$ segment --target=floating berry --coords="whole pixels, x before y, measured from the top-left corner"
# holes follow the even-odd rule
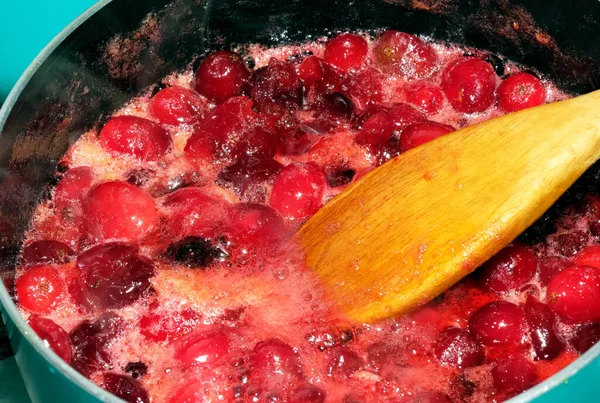
[[[221,103],[232,97],[240,95],[247,82],[249,76],[249,72],[242,58],[235,53],[228,51],[217,51],[207,56],[200,64],[195,74],[195,88],[198,93],[205,96],[211,101]]]
[[[158,92],[150,101],[150,110],[155,117],[162,123],[171,125],[186,124],[194,123],[203,118],[208,109],[207,102],[199,95],[194,91],[186,88],[176,87],[168,87]]]
[[[15,284],[18,300],[21,306],[33,312],[45,312],[55,305],[61,296],[63,288],[63,281],[56,269],[49,266],[38,266],[28,270],[17,279]]]
[[[510,291],[518,291],[525,285],[532,280],[536,272],[537,266],[537,262],[534,253],[528,248],[522,245],[514,244],[506,247],[499,252],[489,260],[480,268],[481,276],[481,283],[484,289],[498,293]]]
[[[99,137],[100,143],[104,149],[114,154],[130,156],[137,158],[143,161],[156,161],[166,154],[171,145],[171,140],[169,134],[159,126],[152,122],[143,118],[132,116],[118,116],[110,119],[104,126],[100,132]]]
[[[400,137],[400,143],[403,151],[406,151],[436,139],[456,130],[451,126],[442,124],[435,122],[425,122],[423,123],[418,123],[410,125],[403,130]]]
[[[459,59],[452,63],[447,67],[442,76],[442,88],[448,100],[454,109],[459,112],[468,113],[482,112],[488,108],[494,101],[494,94],[496,82],[496,77],[493,68],[489,63],[479,59],[470,57]]]
[[[422,78],[429,76],[434,71],[437,60],[437,57],[432,47],[415,36],[407,33],[390,30],[382,34],[376,41],[374,52],[377,59],[384,67],[392,68],[394,72],[406,77],[413,78],[413,77]]]
[[[501,109],[507,112],[511,112],[540,105],[544,103],[546,99],[546,92],[544,86],[537,77],[525,72],[520,72],[511,75],[502,81],[498,88],[498,103]]]
[[[43,341],[45,345],[49,347],[53,351],[64,361],[68,364],[71,362],[73,352],[73,348],[68,334],[59,326],[50,319],[43,318],[37,315],[31,315],[28,320],[28,324]]]
[[[551,281],[548,286],[546,299],[549,306],[560,315],[571,322],[580,323],[591,321],[595,322],[600,321],[600,270],[595,268],[583,266],[573,266],[558,273]]]
[[[368,50],[368,45],[365,39],[360,36],[347,33],[339,35],[328,43],[325,52],[324,59],[333,66],[345,72],[350,70],[359,68],[364,62],[366,58]]]

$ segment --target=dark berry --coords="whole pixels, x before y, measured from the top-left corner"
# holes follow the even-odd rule
[[[482,287],[486,290],[499,293],[509,291],[518,291],[525,285],[532,280],[536,272],[537,266],[536,257],[530,249],[522,245],[514,244],[506,247],[499,252],[484,264],[480,269],[481,281]]]
[[[310,384],[304,384],[296,389],[291,396],[290,403],[324,403],[327,395],[325,391],[322,389]]]
[[[257,103],[259,107],[264,104],[273,103],[280,103],[288,108],[296,108],[302,106],[303,96],[303,84],[297,74],[293,64],[282,62],[274,58],[271,58],[268,65],[257,70],[251,74],[248,83],[250,97]]]
[[[569,341],[569,342],[573,347],[579,354],[583,354],[600,340],[600,324],[586,324],[581,327],[575,331],[575,333]]]
[[[438,339],[434,351],[436,356],[441,363],[458,368],[465,368],[482,364],[484,359],[484,354],[482,348],[473,338],[467,330],[451,327],[443,330]]]
[[[135,379],[136,379],[145,375],[146,375],[147,371],[147,365],[142,362],[130,362],[125,365],[124,371],[128,373]]]
[[[223,261],[228,258],[228,253],[222,248],[214,244],[209,240],[193,236],[189,236],[170,245],[166,253],[168,257],[191,268],[195,268],[204,269],[218,262]]]
[[[562,256],[570,257],[576,254],[582,250],[587,246],[589,239],[588,233],[581,230],[571,230],[573,231],[559,233],[551,235],[549,241],[558,253],[559,252]]]
[[[521,308],[511,303],[502,301],[496,301],[487,304],[473,313],[469,321],[469,328],[471,333],[485,346],[490,346],[500,344],[508,344],[517,345],[523,343],[525,336],[527,326],[525,316]]]
[[[538,301],[532,296],[529,295],[524,306],[524,310],[529,327],[530,334],[536,357],[539,360],[551,360],[555,358],[562,352],[564,347],[562,342],[557,336],[554,329],[555,315],[547,305]]]
[[[560,257],[548,257],[540,259],[538,266],[539,270],[539,279],[542,286],[547,286],[554,277],[559,273],[568,267],[572,266],[572,263],[568,260],[564,258]]]
[[[136,380],[129,376],[109,372],[104,374],[102,378],[101,384],[104,389],[123,400],[129,403],[149,403],[150,399],[146,391]]]
[[[536,384],[538,380],[534,364],[525,358],[518,356],[512,356],[498,361],[491,372],[495,388],[500,391],[513,395],[521,392]]]
[[[75,254],[70,247],[61,242],[50,240],[41,240],[32,242],[25,247],[22,254],[21,263],[24,266],[40,264],[64,264],[74,259]]]

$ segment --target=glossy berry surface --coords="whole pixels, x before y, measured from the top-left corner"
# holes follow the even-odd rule
[[[181,87],[168,87],[159,91],[152,99],[150,105],[151,112],[161,123],[170,125],[187,124],[193,123],[203,118],[208,108],[207,101],[193,91],[189,89]]]
[[[497,390],[504,392],[511,396],[527,389],[537,383],[538,378],[533,363],[521,356],[512,356],[498,361],[492,370],[492,376],[494,385]]]
[[[532,250],[522,245],[514,244],[506,247],[499,252],[481,267],[480,271],[481,279],[481,284],[484,289],[498,293],[510,291],[518,291],[525,285],[532,280],[536,272],[537,266],[536,258]]]
[[[408,126],[402,132],[400,139],[400,143],[403,151],[407,151],[452,132],[454,128],[450,126],[441,124],[434,122],[426,122],[424,123],[419,123]]]
[[[229,351],[230,342],[227,336],[223,332],[217,331],[200,334],[193,337],[186,342],[175,354],[176,359],[182,361],[185,365],[190,367],[199,366],[212,366],[219,363],[225,359]]]
[[[529,296],[526,301],[523,308],[525,313],[529,328],[532,343],[537,360],[551,360],[557,357],[563,351],[564,347],[563,342],[556,336],[555,327],[556,320],[555,315],[548,305],[544,304],[537,300],[533,296]]]
[[[50,240],[41,240],[30,243],[23,249],[21,263],[23,265],[46,264],[64,264],[74,259],[75,254],[70,247],[61,242]]]
[[[344,33],[338,36],[329,42],[325,51],[324,59],[333,66],[343,71],[347,71],[358,68],[363,64],[366,58],[368,50],[368,45],[365,39],[357,35]]]
[[[600,341],[600,324],[586,324],[576,330],[575,334],[573,336],[569,341],[570,345],[580,354],[584,353],[599,341]]]
[[[249,93],[250,97],[260,106],[266,103],[279,103],[288,108],[296,108],[302,105],[303,97],[303,84],[296,72],[296,68],[292,64],[282,62],[272,57],[267,66],[261,68],[252,73],[248,81]]]
[[[491,346],[501,344],[508,344],[517,345],[523,342],[527,327],[525,316],[521,308],[514,304],[502,301],[496,301],[486,305],[474,312],[469,320],[469,329],[473,336],[485,346]]]
[[[294,349],[290,346],[282,341],[275,339],[269,339],[257,343],[253,350],[251,358],[251,372],[255,377],[266,380],[271,377],[284,376],[288,375],[294,377],[299,377],[302,372],[300,358]]]
[[[395,72],[403,76],[410,77],[427,77],[433,72],[437,60],[437,56],[431,46],[412,34],[396,31],[387,31],[377,39],[374,51],[377,59],[383,66],[393,68]]]
[[[28,320],[28,324],[43,341],[45,345],[54,351],[61,359],[67,363],[71,362],[73,352],[72,349],[72,345],[68,334],[59,326],[49,319],[43,318],[37,315],[31,315]]]
[[[573,257],[572,262],[574,265],[581,266],[586,266],[595,268],[600,269],[600,246],[589,246],[578,253]]]
[[[562,271],[555,276],[549,284],[546,297],[548,305],[556,312],[564,318],[572,322],[579,323],[591,321],[600,321],[600,270],[591,267],[583,266],[573,266]]]
[[[62,177],[55,190],[54,199],[59,208],[72,207],[73,204],[83,199],[85,192],[89,189],[93,179],[93,172],[91,168],[86,166],[80,166],[68,170]]]
[[[482,349],[478,342],[471,336],[467,330],[451,327],[443,330],[436,343],[434,352],[437,359],[444,364],[459,368],[464,368],[479,365],[484,361],[484,354]]]
[[[493,68],[489,63],[479,59],[473,58],[464,58],[449,65],[444,72],[442,78],[442,89],[453,108],[458,112],[469,113],[481,112],[485,110],[493,103],[496,83],[496,77]]]
[[[540,105],[544,103],[546,99],[546,91],[539,79],[531,74],[525,72],[521,72],[512,75],[503,80],[499,86],[497,91],[498,95],[498,104],[505,112],[511,112]]]
[[[437,86],[424,81],[422,82],[417,82],[405,90],[407,102],[413,105],[423,113],[434,114],[438,112],[444,104],[445,98],[441,89]]]
[[[132,116],[118,116],[112,118],[105,124],[100,132],[99,137],[100,143],[105,150],[116,155],[122,155],[134,157],[143,161],[156,161],[166,154],[171,145],[170,135],[163,129],[151,121],[143,118]]]
[[[240,56],[230,51],[217,51],[207,56],[201,63],[195,73],[195,89],[199,94],[203,95],[213,102],[221,103],[232,97],[240,95],[249,77],[249,72],[244,62]]]
[[[149,403],[150,399],[146,391],[136,380],[129,376],[108,372],[103,375],[102,380],[102,386],[109,392],[123,400],[129,403]]]
[[[45,312],[52,308],[59,300],[64,289],[63,281],[55,268],[48,266],[39,266],[30,269],[18,278],[15,285],[18,299],[20,304],[24,307],[33,312]]]
[[[146,338],[152,341],[159,342],[172,342],[191,332],[197,325],[200,321],[202,315],[193,309],[188,308],[180,311],[172,312],[168,314],[154,313],[150,313],[140,318],[140,333]]]

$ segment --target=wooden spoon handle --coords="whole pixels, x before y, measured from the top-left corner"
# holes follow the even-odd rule
[[[368,322],[406,311],[427,302],[454,284],[492,256],[530,225],[600,156],[600,90],[587,95],[510,114],[466,128],[404,153],[367,175],[326,205],[302,227],[296,236],[306,252],[306,264],[317,272],[332,295],[351,319]]]

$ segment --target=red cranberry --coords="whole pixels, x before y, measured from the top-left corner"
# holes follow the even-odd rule
[[[417,107],[421,112],[429,114],[434,114],[438,112],[443,105],[444,101],[444,94],[440,88],[428,82],[419,82],[406,89],[406,96],[407,102]]]
[[[208,108],[206,101],[195,92],[189,89],[181,87],[168,87],[158,92],[150,101],[150,110],[155,117],[163,124],[176,125],[184,123],[187,124],[194,123],[203,117]]]
[[[90,187],[93,177],[92,169],[86,166],[83,166],[70,169],[65,173],[56,188],[54,199],[58,209],[66,207],[69,207],[70,203],[81,200],[86,190]]]
[[[152,122],[143,118],[132,116],[118,116],[110,119],[101,130],[99,135],[100,143],[104,149],[112,153],[125,155],[134,157],[144,161],[156,161],[166,153],[170,147],[171,141],[169,134],[159,126]]]
[[[259,69],[252,73],[248,82],[249,92],[250,97],[260,106],[261,105],[274,102],[283,104],[288,108],[295,108],[302,105],[303,97],[303,85],[296,72],[294,65],[280,61],[275,58],[271,58],[268,65]]]
[[[484,354],[480,346],[471,336],[467,330],[449,327],[442,331],[437,341],[434,352],[436,356],[441,363],[458,368],[465,368],[482,364],[484,359]]]
[[[276,153],[280,145],[280,138],[274,134],[270,133],[259,127],[256,127],[247,132],[233,148],[231,155],[234,160],[239,160],[246,157],[252,157],[256,159],[271,159]]]
[[[73,352],[72,349],[72,345],[68,334],[59,326],[49,319],[42,318],[37,315],[31,315],[28,320],[28,324],[50,349],[56,353],[61,359],[67,363],[71,362]]]
[[[207,194],[202,188],[193,187],[188,187],[177,190],[166,197],[163,204],[168,214],[166,225],[167,231],[170,236],[179,238],[191,235],[202,236],[210,238],[214,235],[214,228],[221,226],[224,222],[228,211],[229,205],[226,201],[216,196]]]
[[[75,254],[70,247],[61,242],[50,240],[41,240],[32,242],[25,247],[22,254],[21,263],[22,265],[26,266],[43,263],[44,264],[64,264],[70,261],[74,258]]]
[[[189,333],[198,325],[201,318],[200,314],[194,310],[190,309],[183,309],[185,310],[170,313],[165,315],[161,314],[151,313],[144,316],[140,319],[140,333],[148,339],[157,342],[161,342],[166,341],[170,343]]]
[[[417,77],[421,78],[429,76],[433,71],[437,61],[437,57],[432,47],[415,36],[407,33],[392,30],[384,32],[377,40],[374,51],[377,60],[384,66],[393,68],[395,72],[407,77]]]
[[[110,243],[96,246],[84,252],[78,256],[77,265],[80,271],[80,278],[78,282],[80,289],[75,291],[75,297],[84,307],[103,309],[118,308],[132,304],[148,291],[150,287],[150,279],[153,275],[153,266],[149,261],[137,255],[137,248],[117,243]]]
[[[533,363],[521,356],[513,356],[498,361],[491,372],[495,388],[500,391],[511,394],[517,394],[529,388],[537,383],[538,379],[535,367]]]
[[[325,391],[313,385],[309,384],[304,384],[296,389],[291,396],[290,403],[324,403],[327,395]]]
[[[368,49],[368,45],[365,39],[360,36],[353,34],[345,33],[339,35],[328,43],[324,56],[325,61],[326,61],[335,67],[345,72],[350,70],[359,68],[363,64],[366,59]]]
[[[150,399],[145,389],[134,379],[132,377],[109,372],[104,374],[101,383],[103,388],[124,401],[131,403],[149,403]]]
[[[411,125],[407,127],[403,130],[400,138],[400,142],[403,152],[419,146],[456,130],[451,126],[433,122],[425,122]]]
[[[306,87],[312,86],[319,83],[323,80],[324,76],[324,72],[321,60],[315,56],[311,56],[306,59],[298,66],[297,71],[297,75],[303,82]]]
[[[370,151],[375,152],[377,149],[388,141],[393,133],[395,125],[387,111],[379,111],[372,115],[364,122],[355,138],[357,144],[369,147]]]
[[[563,350],[563,344],[557,336],[554,330],[555,316],[550,307],[538,301],[532,296],[529,295],[524,306],[524,310],[529,327],[533,347],[538,360],[551,360],[557,357]]]
[[[587,266],[596,268],[600,270],[600,246],[595,245],[587,247],[575,255],[572,260],[574,265],[581,266]]]
[[[498,101],[500,108],[507,112],[515,111],[540,105],[544,103],[546,99],[546,92],[544,87],[538,78],[526,72],[521,72],[512,75],[503,80],[498,89]]]
[[[514,244],[506,247],[499,252],[484,264],[480,269],[481,277],[481,285],[485,290],[499,293],[509,291],[515,291],[519,290],[525,285],[530,282],[536,273],[537,263],[535,256],[530,249],[522,245]]]
[[[258,204],[244,203],[233,206],[231,223],[234,233],[235,241],[245,246],[254,246],[258,244],[263,244],[270,245],[282,239],[286,232],[284,221],[280,215],[270,207]]]
[[[298,355],[291,346],[277,339],[267,339],[256,344],[254,348],[251,360],[251,369],[252,373],[258,376],[258,379],[264,379],[280,375],[290,375],[294,377],[300,377],[302,372],[300,360]]]
[[[303,222],[313,214],[322,206],[324,191],[327,185],[323,172],[318,166],[311,164],[304,165],[288,165],[280,172],[275,181],[272,190],[270,200],[270,206],[279,212],[285,219],[297,222]]]
[[[111,358],[107,349],[110,343],[114,341],[119,336],[122,331],[124,323],[122,318],[113,313],[107,312],[97,319],[95,322],[85,321],[71,331],[70,336],[73,347],[73,353],[72,366],[85,376],[89,376],[93,372],[103,368],[109,368],[111,365]]]
[[[185,385],[179,389],[169,401],[169,403],[205,403],[205,386],[201,381],[197,380],[193,380]]]
[[[600,324],[587,324],[576,330],[574,335],[569,341],[572,346],[579,354],[583,354],[600,340]]]
[[[57,270],[49,266],[38,266],[28,270],[18,278],[15,285],[19,304],[25,308],[33,312],[43,312],[47,311],[58,301],[63,289],[63,282]]]
[[[381,103],[383,98],[383,91],[382,84],[383,78],[380,72],[374,69],[367,69],[347,75],[341,82],[340,89],[351,99],[358,109],[363,110],[367,107],[372,105]]]
[[[198,366],[215,365],[223,361],[226,357],[229,351],[230,342],[227,336],[223,333],[218,331],[201,334],[193,337],[184,344],[175,354],[175,358],[183,362],[189,367]]]
[[[558,273],[562,271],[566,268],[572,265],[570,261],[561,257],[547,257],[541,259],[538,265],[539,269],[539,274],[540,284],[543,286],[547,286],[550,282]]]
[[[551,244],[553,245],[557,252],[566,257],[572,256],[583,250],[587,246],[589,239],[588,233],[581,230],[572,230],[574,231],[565,232],[551,235]]]
[[[452,401],[447,395],[437,392],[423,392],[418,394],[413,397],[406,400],[405,403],[452,403]]]
[[[251,126],[256,116],[252,109],[252,101],[246,97],[241,96],[229,99],[225,102],[217,107],[204,119],[198,124],[196,129],[188,140],[184,151],[190,158],[201,159],[225,158],[229,156],[233,142],[233,144],[241,138],[243,133]]]
[[[282,169],[283,165],[277,161],[271,158],[267,159],[260,159],[250,156],[241,159],[234,164],[225,168],[220,172],[218,177],[220,181],[232,184],[237,193],[243,195],[255,185],[272,179]]]
[[[511,303],[502,301],[496,301],[487,304],[473,313],[469,321],[469,328],[471,332],[483,345],[488,346],[500,344],[518,344],[522,343],[525,336],[526,328],[526,320],[523,312],[520,307]]]
[[[198,93],[217,103],[221,103],[232,97],[240,95],[249,77],[249,73],[244,62],[240,56],[235,53],[228,51],[217,51],[207,56],[201,63],[195,73],[195,88]]]
[[[364,365],[362,360],[354,351],[341,347],[334,350],[333,351],[331,359],[328,366],[328,375],[336,377],[348,377],[360,369]]]
[[[425,116],[420,112],[413,107],[405,103],[397,103],[392,106],[388,111],[389,115],[393,122],[397,130],[402,130],[408,126],[416,123],[425,122],[426,120]]]
[[[565,318],[572,322],[579,323],[591,321],[600,321],[600,270],[594,268],[583,266],[573,266],[562,271],[556,275],[548,285],[547,294],[546,298],[549,305],[553,310]]]
[[[493,103],[496,80],[493,67],[489,63],[479,59],[473,58],[464,58],[456,61],[448,66],[444,72],[442,78],[442,88],[447,98],[454,109],[459,112],[468,113],[483,112]]]

